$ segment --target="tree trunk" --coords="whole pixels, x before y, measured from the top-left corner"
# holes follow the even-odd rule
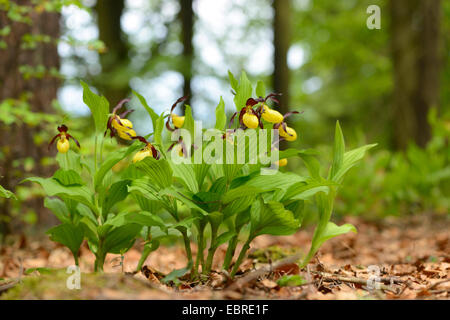
[[[441,59],[440,40],[440,0],[390,0],[391,20],[391,41],[394,69],[394,143],[397,149],[405,149],[410,141],[413,141],[423,148],[429,140],[431,135],[431,129],[426,118],[430,107],[437,107],[439,95],[439,84]]]
[[[290,96],[289,88],[290,78],[290,74],[287,62],[287,56],[291,41],[291,0],[273,0],[273,12],[274,10],[273,26],[274,63],[273,84],[274,91],[283,94],[280,98],[280,110],[283,114],[287,112],[289,108]]]
[[[128,82],[129,78],[125,70],[129,62],[128,53],[128,47],[127,42],[121,28],[120,20],[124,9],[124,0],[98,0],[95,9],[97,13],[97,23],[99,31],[99,39],[106,45],[106,52],[99,55],[102,68],[102,73],[96,80],[96,85],[104,96],[109,100],[112,109],[120,100],[125,99],[129,92],[129,87]]]
[[[183,88],[183,95],[191,95],[191,86],[192,72],[193,56],[194,52],[192,39],[193,39],[194,16],[193,7],[193,0],[180,0],[180,11],[179,16],[181,23],[182,29],[181,34],[183,46],[183,60],[182,67],[181,71],[183,76],[184,81]],[[186,104],[190,104],[190,97],[186,102]]]
[[[29,24],[11,21],[7,16],[7,11],[0,11],[0,29],[6,26],[11,26],[11,32],[3,39],[8,47],[0,50],[0,102],[6,99],[23,99],[25,94],[30,94],[28,101],[32,112],[53,113],[52,102],[56,97],[59,80],[47,72],[42,78],[32,77],[26,80],[18,68],[25,65],[32,66],[43,65],[48,72],[52,67],[59,71],[59,57],[54,43],[39,43],[35,49],[27,49],[21,48],[22,38],[25,34],[43,34],[48,35],[55,39],[59,39],[60,17],[59,13],[39,12],[33,9],[30,16],[32,22]],[[14,191],[18,182],[24,178],[24,171],[23,160],[30,158],[34,160],[34,166],[30,174],[42,176],[48,176],[52,169],[41,164],[41,159],[49,155],[46,141],[39,144],[35,143],[34,137],[43,129],[41,125],[31,127],[23,123],[16,122],[6,127],[0,120],[0,184],[6,188]],[[43,207],[41,198],[21,202],[21,213],[31,210],[37,213],[40,220],[45,223],[52,221]],[[10,232],[11,206],[10,200],[0,199],[0,233]],[[16,5],[30,6],[32,1],[26,0],[15,0]],[[20,163],[17,168],[14,162]]]

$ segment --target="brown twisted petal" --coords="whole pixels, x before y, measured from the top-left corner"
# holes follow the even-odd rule
[[[166,122],[165,125],[168,130],[172,132],[175,131],[175,128],[172,128],[170,125],[169,120],[170,122],[170,117],[168,117]]]
[[[128,102],[131,100],[128,98],[124,98],[126,99],[123,99],[115,106],[113,110],[113,114],[117,114],[116,113],[123,105],[123,104]]]
[[[240,126],[245,128],[245,126],[243,122],[243,117],[246,112],[246,108],[242,108],[239,115],[239,120]]]
[[[230,119],[229,128],[231,128],[231,126],[233,123],[236,116],[238,112],[234,112],[236,113],[233,113],[232,117]]]
[[[246,102],[246,106],[251,107],[257,104],[258,102],[258,101],[252,98],[249,98]]]
[[[177,100],[172,106],[171,109],[171,113],[172,113],[178,103],[182,102],[188,99],[189,95],[188,95],[181,97],[178,99]]]
[[[130,109],[125,111],[119,115],[120,118],[124,118],[129,114],[135,111],[133,110],[135,109]]]
[[[48,151],[50,148],[52,144],[53,146],[53,144],[57,138],[61,136],[61,134],[58,134],[54,136],[49,143],[48,147]],[[59,130],[59,127],[58,128]]]
[[[130,138],[134,140],[135,139],[136,139],[143,143],[148,144],[148,142],[144,137],[140,136],[133,136]]]
[[[280,96],[283,94],[281,93],[270,93],[269,96],[268,94],[264,100],[265,103],[268,99],[269,99],[277,103],[278,104],[280,103],[278,99],[274,98],[276,96]]]
[[[289,111],[291,112],[287,112],[283,117],[285,119],[294,114],[299,114],[301,113],[297,111]],[[300,112],[303,113],[305,111]]]
[[[72,136],[70,134],[66,134],[66,137],[69,139],[75,140],[74,141],[79,148],[81,148],[81,147],[77,139],[76,139]]]

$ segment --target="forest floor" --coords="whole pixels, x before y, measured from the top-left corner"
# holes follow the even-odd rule
[[[325,243],[316,256],[306,268],[300,270],[295,262],[276,267],[287,257],[298,252],[305,252],[309,246],[313,229],[308,228],[293,235],[284,237],[262,236],[254,240],[248,257],[233,282],[224,273],[214,272],[200,283],[181,279],[179,286],[161,284],[161,277],[174,269],[182,268],[187,264],[182,248],[176,245],[170,247],[162,246],[148,257],[142,272],[131,275],[139,259],[142,244],[138,243],[125,254],[122,266],[119,255],[108,255],[105,265],[105,274],[92,274],[94,257],[85,244],[81,250],[80,260],[81,270],[81,289],[69,290],[66,285],[67,278],[66,267],[74,263],[69,250],[48,240],[29,239],[23,236],[0,249],[0,299],[450,299],[450,219],[444,216],[436,217],[423,215],[373,222],[349,216],[339,223],[348,222],[357,226],[358,233],[340,236]],[[276,281],[287,275],[300,275],[304,281],[281,287]],[[224,256],[225,248],[220,247],[215,258],[217,270]],[[28,268],[52,268],[27,272]],[[378,275],[379,281],[371,282]]]

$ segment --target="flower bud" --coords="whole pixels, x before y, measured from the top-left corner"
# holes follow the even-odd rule
[[[256,115],[249,113],[245,113],[242,119],[244,124],[247,128],[254,129],[258,127],[259,123],[258,117]]]
[[[273,123],[281,123],[283,120],[283,115],[279,112],[275,110],[270,109],[267,105],[264,105],[262,114],[262,118],[266,121]]]
[[[286,127],[286,132],[283,127],[284,126],[280,126],[279,129],[279,134],[280,136],[285,138],[285,140],[290,141],[294,141],[297,139],[297,135],[296,131],[292,128],[288,127]]]
[[[57,143],[57,150],[61,153],[67,153],[70,147],[69,141],[64,136],[63,138],[59,139]]]
[[[174,125],[176,128],[180,128],[184,125],[185,117],[186,116],[179,116],[175,114],[171,114],[172,121]]]

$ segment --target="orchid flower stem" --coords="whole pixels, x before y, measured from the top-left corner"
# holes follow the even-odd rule
[[[187,231],[183,231],[182,233],[185,247],[186,255],[187,255],[188,263],[192,262],[193,261],[191,248],[190,245],[190,240],[188,236]]]
[[[100,144],[100,165],[101,165],[103,161],[102,157],[103,159],[103,147],[104,139],[102,136]]]
[[[252,239],[250,236],[242,248],[235,264],[234,265],[232,270],[230,274],[231,278],[233,278],[238,270],[238,269],[242,262],[247,252],[250,247],[250,243]]]
[[[212,229],[211,241],[210,246],[208,250],[208,254],[205,267],[204,274],[208,274],[211,270],[212,265],[215,252],[217,248],[215,245],[216,240],[217,236],[217,230]]]
[[[97,150],[98,140],[98,136],[96,133],[95,137],[94,152],[94,170],[96,174],[97,172]]]
[[[64,156],[65,166],[65,170],[69,170],[70,168],[69,169],[69,164],[68,153],[65,153]]]
[[[230,241],[228,246],[224,260],[222,267],[223,270],[229,270],[231,262],[235,252],[238,241],[238,237],[236,236],[234,236]]]
[[[198,274],[200,265],[201,265],[203,269],[204,265],[204,253],[203,255],[204,247],[204,229],[203,227],[199,227],[197,239],[198,244],[198,248],[197,253],[196,260],[195,264],[194,269],[195,274]]]

